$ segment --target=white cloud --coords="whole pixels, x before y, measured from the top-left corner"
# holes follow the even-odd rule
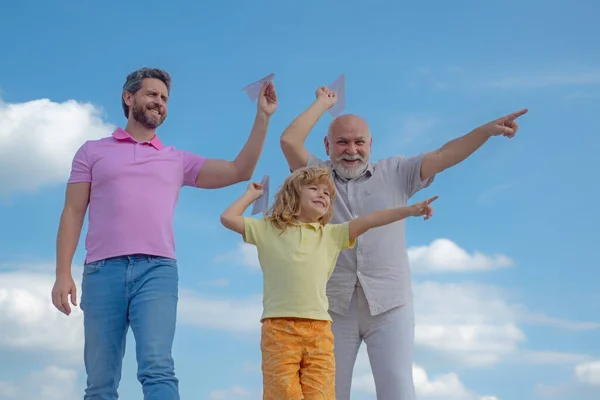
[[[414,285],[416,326],[415,331],[415,344],[434,350],[457,362],[467,365],[489,365],[497,363],[504,357],[517,351],[518,344],[525,340],[525,335],[516,324],[514,313],[503,296],[503,292],[495,287],[473,284],[444,284],[433,282],[422,282]]]
[[[23,103],[4,103],[0,101],[0,180],[3,184],[0,188],[0,196],[19,191],[31,191],[47,185],[66,182],[73,157],[77,149],[88,139],[94,139],[109,135],[114,130],[114,126],[103,121],[101,117],[101,110],[92,104],[78,102],[73,99],[59,104],[44,98]]]
[[[407,251],[413,272],[420,273],[483,271],[506,267],[514,265],[513,260],[502,254],[498,254],[490,256],[477,252],[470,254],[449,239],[441,238],[435,240],[428,245],[409,247]],[[215,257],[215,262],[232,262],[248,267],[253,270],[260,271],[260,266],[256,247],[241,241],[235,250]]]
[[[466,388],[459,378],[457,374],[453,373],[440,374],[434,377],[429,377],[426,371],[423,367],[417,365],[413,365],[413,379],[417,396],[421,400],[434,400],[438,399],[451,400],[498,400],[496,397],[490,396],[479,397]],[[353,392],[374,395],[376,394],[375,386],[366,351],[366,347],[362,345],[358,354],[353,377],[352,386]]]
[[[573,370],[573,375],[571,380],[556,384],[550,385],[542,384],[538,384],[534,387],[534,391],[538,396],[550,398],[588,400],[597,400],[600,392],[600,360],[596,360],[588,361],[575,366]]]
[[[600,361],[591,361],[584,363],[580,364],[575,367],[575,373],[578,381],[588,384],[596,386],[600,386]]]
[[[511,266],[515,263],[510,258],[502,254],[498,254],[490,256],[477,252],[470,254],[452,241],[444,238],[434,240],[430,245],[411,247],[407,250],[412,270],[416,273],[451,272],[483,271]]]
[[[0,274],[0,350],[17,350],[35,355],[59,355],[64,362],[77,362],[81,359],[83,350],[83,321],[81,309],[72,306],[73,313],[67,317],[54,308],[51,301],[51,291],[54,281],[53,275],[18,271]],[[81,292],[78,286],[78,297]]]
[[[54,366],[49,366],[43,370],[31,373],[26,379],[18,383],[10,382],[0,382],[0,399],[36,400],[41,398],[45,400],[73,400],[80,399],[83,389],[79,385],[77,380],[78,376],[77,371]]]
[[[526,351],[519,349],[519,344],[526,342],[526,336],[518,324],[524,322],[535,324],[549,325],[546,319],[528,311],[522,305],[510,303],[508,294],[497,286],[466,283],[445,284],[429,281],[414,283],[416,324],[415,331],[415,345],[432,350],[440,355],[467,366],[493,365],[502,361],[507,362],[517,360],[521,362],[540,364],[572,364],[588,360],[590,355],[545,351]],[[596,323],[566,321],[551,318],[553,327],[583,328],[595,327]]]

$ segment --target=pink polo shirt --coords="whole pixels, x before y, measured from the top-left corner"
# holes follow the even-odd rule
[[[136,254],[143,254],[175,258],[175,248],[173,228],[174,211],[181,186],[195,186],[195,178],[207,159],[189,152],[178,150],[171,146],[164,146],[156,135],[150,142],[138,142],[124,130],[119,128],[110,137],[88,141],[81,146],[74,158],[68,183],[91,182],[88,231],[86,239],[86,263],[118,256]]]

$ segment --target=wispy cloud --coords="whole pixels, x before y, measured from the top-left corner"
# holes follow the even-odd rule
[[[592,84],[600,84],[600,70],[593,70],[595,71],[565,72],[554,73],[548,72],[543,72],[503,77],[495,79],[491,79],[480,81],[481,86],[493,88],[512,88],[516,87],[523,88],[548,87],[553,86],[566,86]]]
[[[215,262],[222,263],[229,262],[248,267],[252,270],[256,271],[260,271],[260,264],[258,258],[258,254],[256,246],[243,242],[239,243],[237,249],[223,254],[218,255],[212,260]]]
[[[576,91],[566,96],[566,100],[571,101],[581,100],[592,99],[600,99],[600,93],[590,93],[582,91]]]
[[[493,186],[487,190],[480,194],[479,199],[478,197],[479,202],[488,204],[493,202],[494,199],[500,195],[516,185],[516,183],[507,183]]]
[[[222,279],[218,279],[207,281],[200,282],[202,286],[217,287],[224,287],[229,285],[230,283],[229,279],[224,278]]]

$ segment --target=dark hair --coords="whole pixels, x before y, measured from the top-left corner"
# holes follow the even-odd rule
[[[141,89],[143,80],[147,78],[152,78],[161,80],[166,86],[168,91],[170,92],[171,78],[167,72],[161,69],[155,68],[144,67],[133,72],[128,75],[123,86],[123,92],[128,92],[134,94]],[[122,95],[121,97],[123,110],[126,118],[129,118],[129,106],[125,102]]]

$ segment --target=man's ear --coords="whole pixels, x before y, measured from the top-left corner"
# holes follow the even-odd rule
[[[122,96],[123,100],[127,106],[131,107],[132,105],[132,100],[133,94],[129,92],[125,91],[124,91]]]
[[[326,135],[324,138],[324,143],[327,157],[328,155],[329,157],[329,143],[328,138]]]

